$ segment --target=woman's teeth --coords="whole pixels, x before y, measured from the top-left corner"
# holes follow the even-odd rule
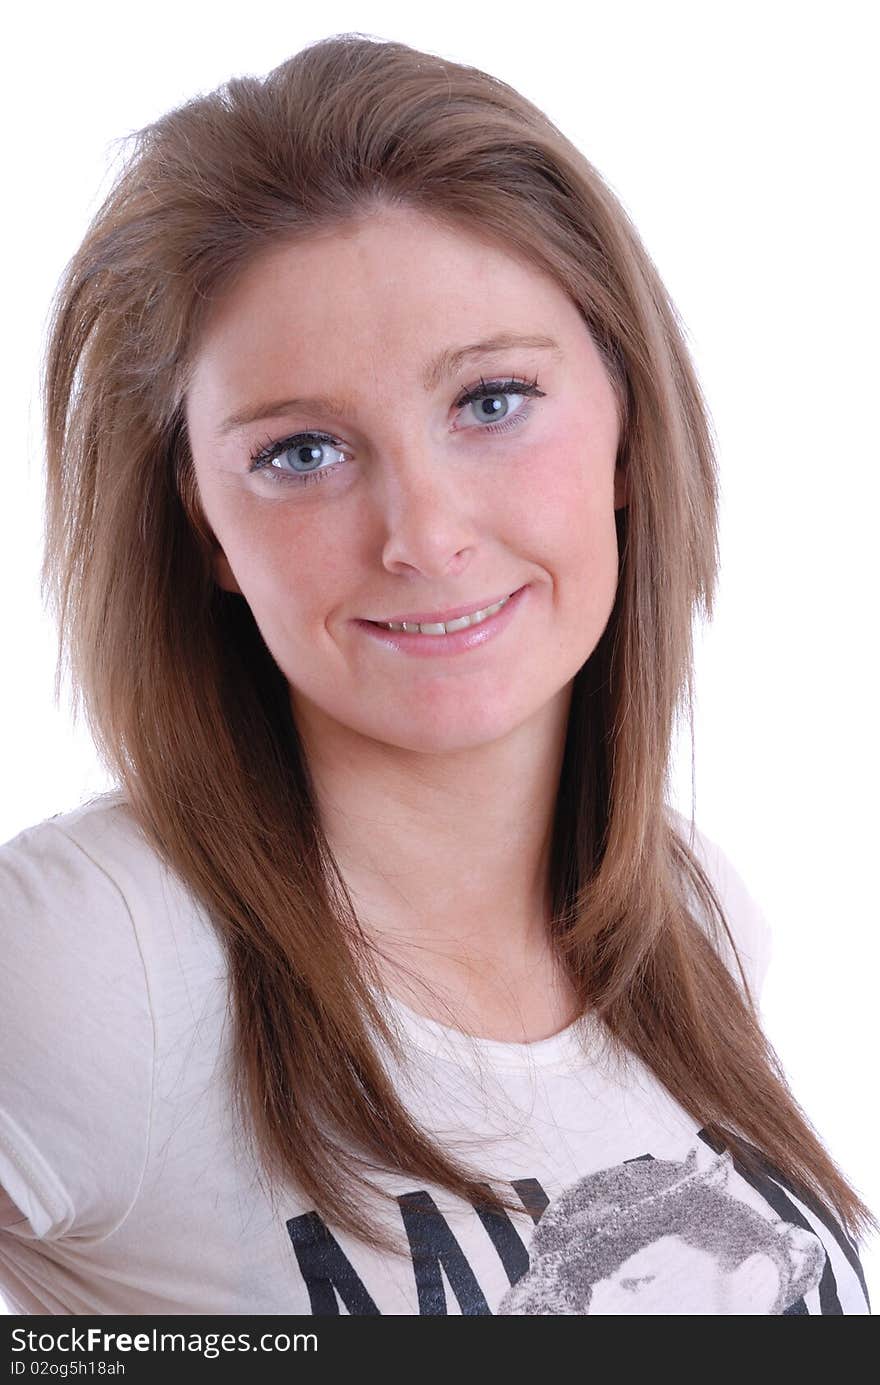
[[[430,635],[442,635],[451,633],[480,623],[500,610],[510,598],[509,596],[491,606],[468,616],[464,616],[450,621],[430,624],[379,622],[375,622],[391,630]]]

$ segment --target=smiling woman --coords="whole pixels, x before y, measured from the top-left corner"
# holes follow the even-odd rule
[[[338,861],[349,848],[335,834],[353,810],[368,824],[371,856],[395,862],[394,876],[418,876],[418,890],[372,889],[384,931],[407,932],[406,918],[432,919],[442,935],[460,935],[462,913],[483,919],[480,939],[501,958],[539,946],[546,922],[539,863],[545,824],[520,822],[521,808],[486,816],[501,755],[504,771],[549,804],[546,770],[559,756],[574,676],[596,646],[614,604],[619,569],[615,512],[624,502],[624,471],[617,465],[622,405],[577,307],[549,275],[493,243],[410,208],[373,208],[343,230],[272,250],[255,259],[205,318],[184,406],[200,505],[214,538],[213,566],[218,585],[243,597],[288,685],[296,724],[315,774],[323,820],[340,819],[330,844]],[[399,795],[402,751],[443,755],[474,803],[473,814],[429,847],[429,834],[401,843],[402,824],[380,808]],[[223,419],[229,398],[241,399],[257,377],[262,398],[280,397],[285,381],[301,382],[311,400],[276,404],[277,431],[268,444],[259,443],[262,412],[244,406],[234,433]],[[467,842],[482,851],[479,886],[467,879],[449,895],[446,860]],[[507,603],[483,624],[447,632],[445,622],[502,602]],[[316,404],[324,393],[348,396],[344,414]],[[464,371],[502,367],[500,378],[471,383]],[[366,862],[348,861],[347,883],[362,885]],[[530,647],[530,677],[517,676],[525,639]],[[321,324],[311,332],[288,330],[291,322]],[[442,349],[462,336],[481,345]],[[259,469],[245,462],[257,438]],[[541,329],[537,340],[519,328],[530,323]],[[324,483],[304,496],[303,482]]]
[[[856,1237],[879,1224],[828,1155],[797,1103],[761,1027],[758,998],[770,951],[767,924],[731,861],[665,801],[673,727],[692,690],[694,611],[711,612],[717,577],[717,475],[706,411],[672,304],[625,213],[591,164],[525,98],[486,73],[396,44],[345,34],[309,46],[263,78],[236,78],[137,132],[133,155],[71,260],[58,292],[46,364],[47,526],[44,578],[79,695],[116,790],[26,830],[0,848],[0,927],[9,988],[1,1014],[0,1285],[23,1313],[299,1314],[868,1313]]]

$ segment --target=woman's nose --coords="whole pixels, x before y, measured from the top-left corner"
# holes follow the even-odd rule
[[[377,502],[381,526],[384,532],[383,561],[386,566],[401,564],[429,573],[446,573],[453,557],[474,545],[479,532],[474,511],[475,497],[466,485],[461,462],[449,459],[441,446],[429,442],[420,446],[417,452],[410,449],[405,458],[388,458],[378,485]]]

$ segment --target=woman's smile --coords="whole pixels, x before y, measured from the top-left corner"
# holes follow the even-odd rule
[[[443,625],[429,625],[425,632],[419,628],[391,629],[386,625],[366,620],[355,620],[355,626],[380,646],[392,652],[424,658],[449,657],[486,646],[502,635],[511,625],[524,606],[529,588],[529,583],[505,599],[501,604],[490,607],[487,613],[474,623],[469,623],[474,617],[451,621],[453,630],[444,633]]]

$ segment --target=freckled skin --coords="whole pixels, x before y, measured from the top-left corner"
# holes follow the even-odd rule
[[[354,886],[390,926],[418,917],[458,954],[479,916],[480,947],[487,953],[532,947],[545,896],[543,849],[553,807],[573,677],[595,647],[612,609],[619,574],[614,509],[626,503],[623,474],[615,467],[619,435],[613,390],[581,314],[555,282],[499,245],[436,224],[413,210],[384,209],[347,228],[263,253],[217,301],[202,339],[185,410],[202,504],[218,543],[214,571],[220,586],[243,595],[291,690],[294,713],[316,774],[326,823]],[[450,607],[493,597],[530,583],[527,603],[499,640],[457,658],[422,660],[391,654],[356,628],[352,619]],[[322,457],[336,472],[306,487],[248,471],[250,451],[270,440],[316,429],[335,438]],[[472,360],[427,393],[420,375],[435,354],[505,332],[548,334],[564,354],[518,347]],[[543,397],[502,396],[505,417],[529,406],[529,418],[506,433],[489,435],[479,404],[456,409],[455,400],[483,378],[537,378]],[[341,396],[350,403],[344,416],[298,414],[262,421],[223,438],[217,434],[222,418],[260,400],[319,394]],[[466,881],[447,867],[465,853],[470,861]],[[289,450],[277,464],[289,471],[299,461]]]

